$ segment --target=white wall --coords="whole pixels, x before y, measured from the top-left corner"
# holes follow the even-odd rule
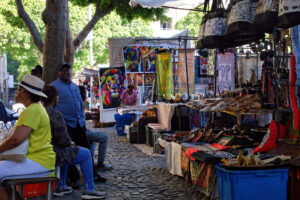
[[[189,11],[174,9],[168,9],[167,13],[166,14],[167,16],[172,18],[172,20],[171,29],[167,30],[162,30],[160,25],[161,23],[160,21],[152,22],[152,24],[151,24],[154,31],[154,37],[170,37],[182,31],[175,30],[175,28],[174,28],[177,21],[181,20],[183,17],[187,15]]]

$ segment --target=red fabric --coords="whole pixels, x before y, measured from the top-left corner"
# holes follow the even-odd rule
[[[226,146],[215,143],[212,144],[208,146],[210,146],[217,149],[222,150],[229,148],[229,146]]]
[[[196,152],[201,151],[192,147],[191,147],[187,149],[185,153],[186,156],[192,160],[194,160],[196,159],[191,156],[194,152]]]
[[[269,129],[267,134],[263,139],[262,143],[254,149],[254,153],[259,152],[265,152],[270,150],[276,147],[277,134],[277,127],[276,122],[274,119],[270,124],[268,129]],[[282,124],[280,124],[280,139],[284,139],[286,136],[288,132],[288,127]]]
[[[290,90],[290,94],[291,104],[293,112],[293,123],[295,131],[300,130],[300,111],[297,104],[295,85],[296,80],[295,63],[295,58],[294,54],[292,54],[290,60],[290,65],[291,69],[290,74],[290,83],[291,81]],[[296,137],[295,139],[297,139]]]

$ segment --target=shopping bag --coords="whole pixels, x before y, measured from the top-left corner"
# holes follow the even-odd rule
[[[16,147],[12,149],[5,151],[1,153],[0,154],[0,160],[9,160],[17,162],[22,162],[25,157],[26,154],[28,150],[29,141],[27,138],[26,140]],[[2,129],[1,137],[2,136],[0,139],[0,144],[2,143],[12,134],[13,130],[9,130],[5,132],[4,133]]]

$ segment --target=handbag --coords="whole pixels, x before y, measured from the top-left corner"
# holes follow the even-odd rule
[[[259,0],[255,15],[254,24],[255,27],[258,32],[265,32],[270,33],[273,31],[273,27],[277,26],[277,22],[278,10],[279,0]]]
[[[297,25],[300,24],[300,0],[280,0],[279,4],[278,21],[278,27],[286,29]]]

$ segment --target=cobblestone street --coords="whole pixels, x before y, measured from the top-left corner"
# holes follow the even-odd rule
[[[106,183],[97,183],[96,187],[106,192],[107,194],[105,199],[119,200],[132,199],[144,199],[148,200],[155,199],[173,199],[184,200],[201,199],[202,194],[195,189],[191,183],[185,182],[183,178],[171,175],[164,167],[164,157],[160,155],[148,155],[144,153],[138,148],[132,144],[131,145],[125,137],[116,135],[115,128],[101,128],[93,130],[105,132],[109,134],[109,143],[106,161],[114,166],[114,170],[107,172],[101,172],[101,175],[108,179]],[[77,190],[72,193],[59,198],[53,198],[57,200],[81,199],[81,190]],[[147,148],[143,145],[137,145],[140,147],[144,147],[147,152]],[[148,152],[150,152],[150,148],[148,148]]]

